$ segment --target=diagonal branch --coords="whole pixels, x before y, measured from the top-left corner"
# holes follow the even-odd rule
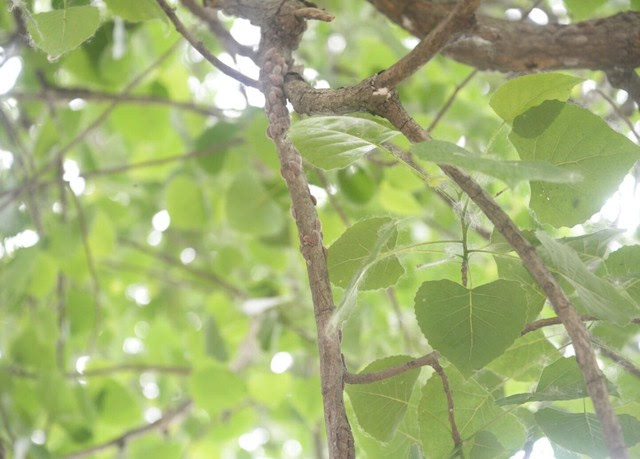
[[[351,373],[345,370],[344,379],[345,383],[350,384],[368,384],[387,379],[408,371],[425,366],[433,366],[438,363],[439,354],[436,352],[432,352],[421,357],[404,363],[395,367],[392,367],[372,372],[364,373]]]
[[[215,67],[228,76],[247,86],[259,88],[259,82],[230,67],[220,60],[210,52],[202,42],[195,38],[180,20],[177,16],[173,8],[168,5],[165,0],[156,0],[158,4],[175,27],[176,31],[186,39],[205,59]]]
[[[479,5],[481,0],[462,0],[443,21],[438,24],[412,51],[379,75],[376,80],[377,88],[395,88],[398,84],[412,75],[436,55],[445,44],[471,27],[475,24],[475,12]]]

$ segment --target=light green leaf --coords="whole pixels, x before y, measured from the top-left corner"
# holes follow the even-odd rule
[[[605,263],[608,271],[611,276],[622,279],[640,279],[640,245],[623,247],[610,254],[607,258]]]
[[[413,389],[415,383],[421,369],[415,369],[390,378],[370,384],[362,384],[348,385],[346,389],[357,417],[359,425],[367,433],[382,442],[388,442],[393,438],[399,425],[404,418]],[[363,369],[361,373],[372,372],[400,365],[412,359],[408,356],[394,356],[381,359],[373,362]]]
[[[464,442],[463,449],[466,457],[476,457],[470,455],[477,434],[484,431],[493,434],[505,450],[514,452],[521,447],[525,440],[524,428],[516,416],[508,413],[496,405],[491,395],[474,378],[466,379],[453,366],[445,368],[454,402],[454,409],[456,424]],[[423,388],[418,413],[424,453],[427,457],[440,458],[449,458],[454,449],[449,419],[449,413],[446,396],[443,390],[442,381],[435,373]]]
[[[534,401],[546,401],[569,400],[587,397],[589,396],[584,382],[584,378],[575,357],[563,358],[557,360],[545,368],[541,375],[535,391],[531,393],[518,394],[510,396],[498,401],[499,405],[518,404]],[[616,387],[607,381],[611,393],[616,393]]]
[[[59,9],[32,15],[28,25],[29,32],[35,44],[51,57],[55,58],[76,48],[93,35],[100,24],[99,10],[91,6],[78,6],[64,9]]]
[[[137,400],[129,389],[114,380],[108,380],[98,394],[96,401],[96,405],[102,421],[109,424],[118,426],[123,425],[132,425],[140,422],[141,414],[139,409]]]
[[[506,451],[495,435],[490,432],[485,431],[481,431],[475,435],[470,457],[477,459],[498,459],[510,457],[510,453]]]
[[[489,364],[488,368],[492,371],[518,381],[534,381],[538,379],[546,362],[555,361],[560,355],[556,349],[547,339],[540,329],[538,331],[525,334],[519,338],[500,356]]]
[[[561,168],[577,172],[583,176],[583,181],[571,184],[555,184],[543,182],[531,182],[530,206],[540,221],[557,226],[571,226],[583,222],[600,209],[607,199],[615,192],[620,182],[640,155],[640,148],[624,136],[614,131],[600,118],[585,109],[557,101],[548,101],[515,118],[510,138],[522,159],[547,161]]]
[[[223,362],[229,359],[226,343],[223,336],[221,334],[215,318],[211,315],[206,321],[205,330],[205,348],[206,354],[222,362]]]
[[[493,95],[490,101],[490,105],[497,114],[509,124],[519,115],[547,100],[557,100],[566,101],[570,96],[573,87],[584,80],[574,76],[557,73],[544,73],[538,74],[525,75],[511,80],[502,85]]]
[[[28,293],[39,299],[43,299],[48,294],[52,291],[56,284],[59,268],[55,258],[46,253],[40,252],[37,255],[31,278],[28,285]]]
[[[379,217],[360,221],[349,228],[328,248],[328,265],[331,282],[343,288],[348,288],[360,271],[366,277],[359,285],[359,290],[372,290],[390,287],[395,284],[403,273],[404,269],[395,255],[387,256],[366,268],[367,263],[372,254],[376,258],[375,250],[379,237],[379,233],[385,225],[394,222],[390,217]],[[384,256],[384,251],[392,251],[396,244],[397,232],[394,228],[387,240],[380,249],[380,256]]]
[[[415,296],[415,311],[419,326],[432,347],[448,359],[467,376],[475,369],[481,368],[504,352],[517,338],[524,327],[527,310],[527,302],[524,289],[517,282],[500,280],[470,290],[454,282],[446,280],[424,282]]]
[[[569,413],[549,408],[545,408],[538,411],[535,415],[536,421],[545,434],[550,440],[564,448],[594,457],[607,457],[608,452],[604,442],[599,420],[595,414],[589,413]],[[618,419],[621,425],[626,445],[630,447],[640,442],[640,421],[629,415],[618,415]]]
[[[247,233],[262,236],[273,235],[281,229],[284,222],[282,210],[276,203],[260,181],[253,175],[249,173],[239,173],[227,191],[226,202],[226,213],[230,223],[236,230]]]
[[[170,182],[166,190],[166,201],[167,209],[170,215],[172,225],[178,228],[194,230],[202,228],[206,221],[206,214],[204,198],[201,189],[192,177],[185,175],[179,175]]]
[[[381,144],[400,133],[372,120],[348,116],[323,116],[305,119],[293,125],[289,132],[289,136],[300,153],[307,161],[315,166],[325,170],[345,167],[359,159],[369,152],[378,147],[382,148]]]
[[[226,408],[230,408],[239,404],[247,396],[247,390],[244,381],[224,367],[212,364],[201,368],[193,372],[189,379],[189,391],[197,406],[207,411],[211,417],[215,417]]]
[[[104,212],[99,212],[93,220],[88,237],[88,242],[91,249],[91,254],[97,258],[102,258],[113,254],[113,250],[115,246],[117,237],[115,229],[110,218]]]
[[[575,251],[569,247],[554,240],[542,231],[537,231],[536,235],[546,250],[543,255],[552,268],[564,276],[576,290],[581,303],[588,313],[592,314],[599,318],[612,321],[619,325],[629,324],[630,319],[640,314],[640,306],[625,292],[617,288],[612,284],[594,274],[584,265]]]
[[[450,142],[435,140],[414,144],[411,149],[419,158],[441,164],[448,164],[460,167],[468,171],[476,171],[499,179],[513,187],[520,181],[540,181],[560,183],[581,181],[582,177],[577,173],[567,169],[561,169],[546,161],[511,161],[490,159],[472,153]]]
[[[219,122],[202,132],[194,144],[197,151],[204,151],[229,142],[238,133],[238,126],[225,122]],[[226,157],[228,153],[228,149],[217,151],[197,158],[198,164],[208,173],[214,175],[218,174],[224,166]]]
[[[589,19],[596,10],[607,2],[607,0],[564,0],[565,5],[570,12],[574,20],[580,21],[582,20]]]
[[[163,12],[155,0],[105,0],[107,7],[111,10],[113,14],[118,16],[127,21],[136,22],[165,17]]]

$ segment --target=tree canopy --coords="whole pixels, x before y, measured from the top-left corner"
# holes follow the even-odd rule
[[[640,457],[640,66],[640,0],[351,0],[175,0],[10,0],[0,11],[0,458],[210,458],[214,457],[419,458]]]

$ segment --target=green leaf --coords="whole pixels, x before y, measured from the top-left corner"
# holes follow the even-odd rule
[[[264,236],[273,235],[281,229],[284,221],[283,212],[263,185],[255,176],[246,172],[238,174],[228,190],[226,198],[226,213],[230,223],[236,230],[255,235]]]
[[[607,0],[564,0],[565,5],[571,13],[573,19],[578,21],[591,18],[591,17],[596,10],[607,2]]]
[[[547,100],[557,100],[566,101],[570,96],[573,87],[584,80],[574,76],[557,73],[544,73],[520,76],[511,80],[502,85],[493,95],[490,101],[490,105],[497,114],[508,123],[511,124],[517,116]]]
[[[627,293],[589,271],[573,249],[550,238],[545,232],[537,231],[536,235],[545,249],[544,257],[552,268],[564,276],[575,289],[582,305],[588,313],[605,320],[610,320],[619,325],[628,324],[630,320],[640,314],[640,307]]]
[[[547,401],[570,400],[587,397],[589,396],[584,381],[584,377],[574,356],[566,358],[560,358],[545,368],[541,375],[535,391],[533,393],[517,394],[498,401],[499,405],[517,404],[535,401]],[[617,393],[616,387],[607,381],[611,393]]]
[[[328,249],[328,267],[332,283],[346,289],[355,277],[366,264],[372,253],[376,256],[374,252],[380,231],[385,225],[391,223],[392,219],[385,217],[379,217],[361,221],[348,228]],[[404,269],[395,255],[390,255],[371,265],[365,272],[366,277],[359,286],[360,290],[372,290],[390,287],[395,284],[400,277],[404,273]],[[392,251],[396,244],[397,232],[394,228],[389,238],[382,248],[380,256],[385,256],[384,251]]]
[[[607,258],[605,263],[608,271],[611,276],[622,279],[640,279],[640,245],[623,247],[610,254]]]
[[[218,122],[213,126],[203,131],[196,141],[195,145],[195,149],[202,152],[228,142],[236,135],[238,128],[235,124],[223,122]],[[204,170],[210,174],[215,175],[221,171],[223,167],[228,153],[228,149],[211,153],[197,158],[197,162]]]
[[[42,299],[53,290],[56,285],[59,269],[55,259],[51,256],[43,252],[39,252],[36,259],[36,265],[34,269],[29,282],[28,293],[39,299]]]
[[[107,7],[111,10],[113,14],[119,16],[127,21],[136,22],[165,17],[163,12],[156,2],[155,0],[137,0],[133,1],[129,0],[105,0]]]
[[[518,337],[524,326],[527,312],[527,303],[524,290],[518,282],[499,280],[470,290],[454,282],[446,280],[424,282],[415,296],[415,311],[419,326],[432,347],[453,363],[463,373],[468,376],[473,370],[481,368],[504,352]]]
[[[512,161],[498,160],[482,157],[462,148],[451,142],[432,140],[412,145],[411,150],[421,159],[441,164],[448,164],[460,167],[468,171],[476,171],[499,179],[513,187],[520,181],[540,181],[560,183],[575,182],[582,180],[581,175],[570,170],[557,167],[546,161]]]
[[[640,155],[640,148],[624,136],[614,131],[601,119],[585,109],[557,101],[548,101],[515,118],[512,132],[509,137],[523,160],[538,160],[547,161],[561,168],[577,172],[583,176],[584,180],[573,184],[555,184],[543,182],[531,182],[530,206],[540,221],[557,226],[571,226],[583,222],[600,209],[607,199],[615,192],[620,182]]]
[[[368,384],[347,385],[346,391],[349,396],[361,428],[370,435],[380,441],[387,442],[393,438],[399,425],[404,418],[412,392],[420,371],[419,368],[399,374],[391,378]],[[363,369],[361,373],[373,372],[400,365],[412,359],[408,356],[394,356],[381,359],[373,362]]]
[[[113,250],[116,244],[117,235],[111,219],[104,212],[99,212],[94,219],[88,237],[88,242],[91,249],[91,255],[99,259],[113,254]]]
[[[100,24],[99,10],[91,6],[77,6],[64,9],[58,9],[43,13],[34,14],[28,22],[28,28],[34,43],[51,57],[55,58],[76,48],[93,35]]]
[[[400,134],[379,123],[368,119],[346,116],[323,116],[305,119],[293,125],[289,132],[289,136],[303,157],[311,164],[322,169],[333,169],[346,167],[377,147],[382,148],[381,144]]]
[[[474,445],[476,436],[481,432],[488,432],[494,435],[504,449],[515,453],[525,441],[525,431],[517,417],[496,406],[491,395],[474,378],[466,379],[453,366],[445,368],[448,379],[450,390],[454,400],[454,413],[457,427],[464,442],[463,449],[466,457],[473,457],[470,452]],[[418,413],[424,453],[427,457],[440,458],[449,458],[454,450],[449,419],[449,410],[441,379],[435,373],[423,388]],[[480,440],[487,437],[481,435]]]
[[[205,349],[207,354],[219,361],[223,362],[229,359],[226,343],[220,332],[219,328],[215,319],[213,316],[209,316],[205,326]]]
[[[108,380],[100,391],[97,396],[96,405],[100,414],[100,418],[103,422],[117,426],[124,425],[132,425],[140,422],[141,414],[139,409],[137,400],[129,389],[114,380]]]
[[[593,457],[608,457],[608,451],[604,443],[600,423],[596,415],[591,413],[569,413],[549,408],[545,408],[538,411],[535,415],[536,421],[545,434],[550,440],[564,448]],[[630,415],[617,415],[623,431],[624,441],[628,447],[632,446],[640,442],[640,421]]]
[[[560,355],[556,348],[547,339],[541,330],[537,330],[520,337],[500,356],[489,364],[488,368],[493,371],[502,375],[518,381],[532,381],[538,379],[546,363],[557,359]]]
[[[475,437],[471,453],[471,457],[475,459],[491,459],[508,458],[510,455],[498,440],[495,435],[490,432],[484,431],[480,431]]]
[[[204,198],[201,189],[192,177],[185,175],[177,175],[169,184],[166,190],[166,203],[167,209],[170,215],[172,225],[178,228],[192,230],[201,229],[206,221],[206,214]]]
[[[207,411],[211,417],[215,417],[225,409],[233,407],[243,401],[246,396],[247,392],[244,381],[235,374],[223,367],[216,365],[209,365],[195,371],[190,377],[189,382],[189,391],[198,407]]]
[[[376,183],[368,170],[357,165],[352,165],[344,169],[338,171],[337,177],[340,189],[348,199],[358,204],[365,204],[371,200],[377,189]]]

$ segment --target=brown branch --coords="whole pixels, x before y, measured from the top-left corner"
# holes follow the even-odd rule
[[[640,379],[640,367],[637,366],[632,362],[621,355],[609,349],[602,344],[596,343],[599,347],[602,354],[606,356],[617,364],[623,368],[628,372]]]
[[[242,299],[248,296],[245,291],[231,284],[214,273],[209,271],[205,270],[189,265],[185,265],[179,260],[167,254],[156,251],[144,245],[134,241],[120,238],[120,242],[167,264],[171,266],[179,268],[193,275],[218,286],[233,297]]]
[[[404,363],[398,366],[388,368],[372,372],[354,374],[345,370],[344,379],[345,383],[350,384],[369,384],[396,376],[402,373],[424,366],[434,366],[438,361],[439,356],[437,352],[432,352],[419,358]]]
[[[563,323],[559,317],[554,317],[550,318],[540,319],[526,325],[520,335],[524,335],[526,334],[548,326],[559,325]],[[580,321],[599,321],[600,319],[596,317],[589,315],[584,315],[580,316]],[[635,318],[631,320],[631,323],[640,324],[640,318]]]
[[[164,416],[152,423],[143,425],[126,432],[121,435],[106,442],[63,456],[66,459],[77,459],[94,456],[97,453],[113,448],[118,448],[122,447],[131,441],[153,432],[161,432],[167,430],[170,425],[183,421],[189,413],[193,407],[193,403],[190,399],[181,404],[175,409],[166,413]]]
[[[259,83],[255,80],[230,67],[213,55],[202,42],[195,38],[180,20],[175,13],[174,9],[167,4],[165,0],[155,0],[175,27],[176,31],[181,35],[210,63],[226,75],[245,85],[253,87],[259,87]]]
[[[297,226],[301,252],[306,264],[317,329],[324,416],[330,459],[355,459],[355,449],[353,436],[346,413],[343,396],[344,372],[340,343],[340,329],[330,324],[334,306],[327,264],[327,252],[323,246],[320,221],[310,193],[308,181],[302,166],[302,159],[286,134],[291,124],[284,91],[284,78],[291,61],[291,53],[304,29],[304,23],[292,14],[299,2],[283,2],[277,17],[268,18],[271,22],[263,24],[261,51],[263,58],[260,79],[267,103],[265,107],[269,121],[268,135],[274,140],[278,154],[282,175],[286,182],[292,204],[292,212]]]
[[[495,70],[503,72],[526,72],[557,69],[579,69],[610,70],[618,68],[632,69],[640,66],[640,12],[629,11],[606,18],[587,21],[566,25],[556,24],[540,25],[523,21],[515,22],[478,15],[475,29],[466,36],[447,46],[443,51],[446,56],[481,70]],[[434,2],[426,0],[407,1],[403,0],[367,0],[381,13],[410,33],[420,38],[424,37],[449,15],[455,4],[451,2]]]
[[[192,112],[206,116],[212,116],[223,117],[224,115],[222,111],[216,108],[183,101],[177,101],[169,99],[143,95],[123,94],[118,92],[118,94],[84,88],[65,88],[52,85],[47,85],[43,90],[37,93],[31,93],[20,91],[12,91],[0,96],[0,98],[14,98],[18,100],[31,100],[48,101],[52,100],[67,101],[78,99],[101,102],[115,102],[121,104],[150,105],[171,107]]]
[[[438,166],[465,192],[484,213],[510,244],[521,259],[526,269],[545,293],[572,340],[578,362],[584,377],[587,388],[602,426],[604,439],[612,458],[627,458],[627,452],[620,425],[611,405],[607,388],[596,360],[589,335],[575,309],[558,283],[544,264],[534,248],[522,234],[517,226],[487,192],[467,174],[458,168],[447,165]],[[389,104],[379,104],[379,114],[384,116],[412,142],[428,141],[431,137],[414,121],[408,116],[397,100],[391,98]]]
[[[442,381],[443,389],[446,395],[448,410],[448,416],[451,429],[451,434],[455,449],[459,455],[462,453],[462,440],[456,424],[455,417],[453,396],[449,384],[448,378],[444,370],[437,360],[432,365],[433,369],[438,373]]]
[[[181,4],[191,12],[195,16],[207,24],[209,29],[222,43],[224,48],[231,54],[237,54],[246,56],[256,60],[257,54],[251,47],[243,45],[237,42],[226,28],[220,22],[215,12],[209,9],[204,8],[197,3],[196,0],[180,0]]]
[[[468,29],[472,28],[475,23],[475,12],[481,0],[461,0],[447,17],[434,28],[416,47],[405,56],[379,75],[376,80],[376,87],[381,88],[395,88],[398,84],[412,75],[436,55],[445,44]]]

